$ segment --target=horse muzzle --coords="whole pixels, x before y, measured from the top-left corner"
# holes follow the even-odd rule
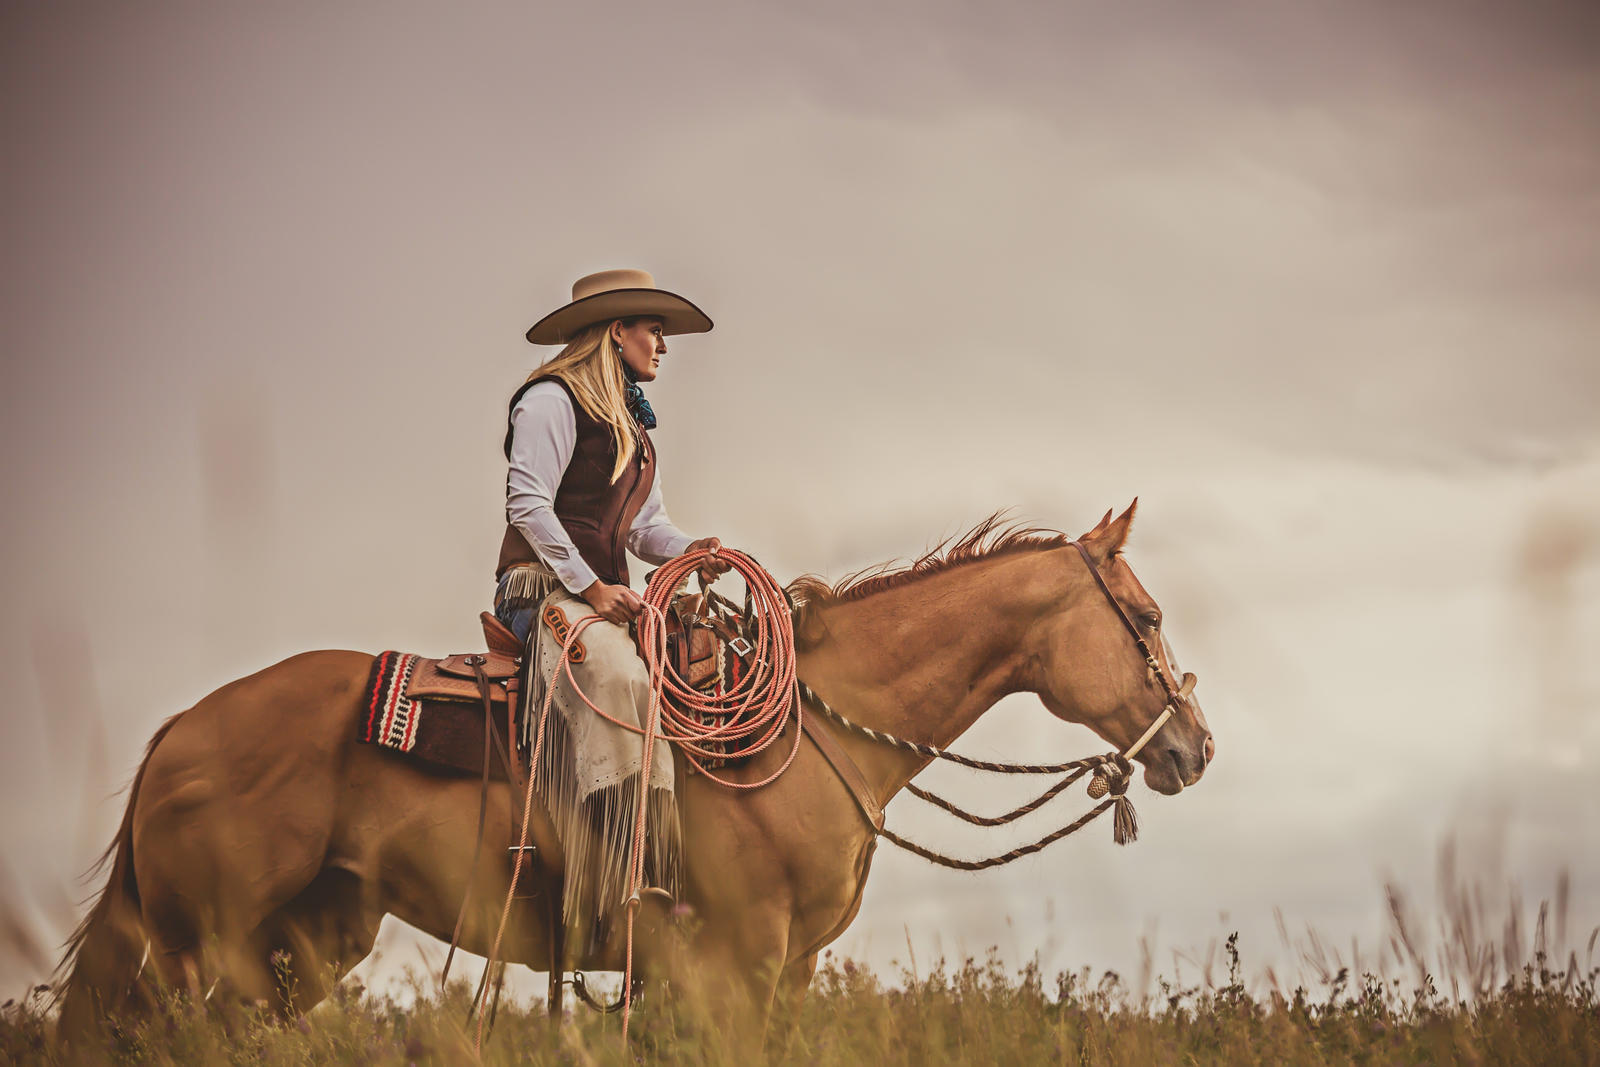
[[[1192,696],[1197,680],[1194,674],[1186,673],[1179,688],[1175,691],[1169,709],[1174,712],[1157,731],[1135,748],[1142,749],[1137,758],[1145,767],[1145,782],[1151,789],[1164,795],[1174,795],[1199,781],[1215,754],[1215,742],[1197,702]]]

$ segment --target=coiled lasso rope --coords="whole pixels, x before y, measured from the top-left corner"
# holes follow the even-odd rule
[[[799,731],[783,764],[767,777],[751,783],[724,779],[710,772],[701,760],[725,758],[727,753],[707,746],[717,742],[744,759],[775,744],[788,724],[792,712],[798,720],[800,712],[795,700],[796,664],[792,617],[786,595],[774,578],[752,558],[738,550],[723,549],[714,554],[702,549],[670,560],[655,571],[644,593],[645,609],[638,618],[639,645],[654,688],[672,698],[661,704],[660,735],[677,744],[694,768],[718,784],[731,789],[747,790],[765,787],[783,774],[795,758],[800,743]],[[751,669],[735,686],[721,694],[708,694],[692,688],[668,662],[665,645],[667,609],[677,592],[711,556],[729,561],[750,590],[753,617],[756,627]],[[645,730],[617,719],[593,703],[578,689],[568,660],[563,660],[566,677],[585,704],[604,718],[630,732],[645,734]]]
[[[782,735],[792,713],[798,725],[801,711],[795,700],[796,682],[794,637],[788,600],[775,579],[751,557],[736,550],[693,550],[658,567],[646,588],[643,609],[637,621],[640,648],[650,676],[650,698],[643,727],[621,721],[589,700],[573,678],[569,651],[584,630],[603,619],[597,614],[584,615],[571,627],[562,647],[560,661],[571,689],[592,710],[614,724],[642,736],[641,780],[648,785],[656,738],[661,735],[678,744],[695,768],[721,786],[741,790],[760,788],[778,779],[795,759],[802,732],[796,728],[794,744],[780,767],[759,782],[733,782],[711,773],[700,760],[722,755],[706,745],[736,741],[741,755],[752,755],[771,746]],[[751,671],[728,692],[715,696],[697,692],[678,676],[667,655],[666,612],[675,593],[711,557],[727,560],[749,588],[757,630]],[[649,787],[639,789],[628,878],[623,1020],[623,1038],[626,1043],[631,1018],[634,918],[640,906]],[[488,961],[497,959],[527,847],[535,778],[555,690],[554,683],[547,688],[535,734],[524,803],[520,841],[502,914]],[[479,1009],[475,1048],[481,1056],[485,1013]],[[673,703],[663,701],[664,692],[672,693]]]

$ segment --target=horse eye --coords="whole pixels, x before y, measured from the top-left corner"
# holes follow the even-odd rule
[[[1141,621],[1152,630],[1158,629],[1161,623],[1161,616],[1157,613],[1149,613],[1141,617]]]

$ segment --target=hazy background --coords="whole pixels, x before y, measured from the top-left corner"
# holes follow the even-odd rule
[[[476,647],[502,523],[504,402],[541,354],[521,337],[587,271],[639,265],[710,312],[716,332],[674,341],[654,387],[668,504],[679,525],[753,551],[783,580],[913,555],[998,508],[1075,533],[1140,496],[1131,560],[1161,604],[1217,734],[1218,760],[1199,787],[1171,800],[1138,790],[1142,841],[1114,850],[1104,826],[1008,868],[967,876],[881,848],[860,917],[835,947],[875,963],[999,950],[1009,962],[1136,971],[1145,937],[1161,970],[1239,928],[1247,963],[1295,965],[1272,916],[1377,958],[1388,876],[1429,906],[1439,848],[1450,838],[1493,911],[1511,890],[1548,897],[1565,867],[1580,950],[1600,908],[1600,13],[1592,3],[882,3],[497,6],[274,3],[7,4],[0,13],[4,231],[0,646],[10,658],[0,754],[0,886],[16,919],[0,950],[0,982],[42,978],[89,888],[74,881],[116,828],[123,786],[155,725],[217,686],[306,647],[396,648],[437,655]],[[1007,700],[958,745],[978,757],[1076,757],[1105,747],[1020,697]],[[969,856],[999,851],[1074,817],[1075,803],[1005,835],[954,825],[905,796],[888,813],[901,832]],[[925,780],[992,811],[1032,789],[936,767]],[[389,921],[386,967],[417,962],[417,939]]]

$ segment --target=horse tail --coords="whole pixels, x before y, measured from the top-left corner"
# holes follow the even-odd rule
[[[141,786],[151,755],[180,716],[175,714],[161,725],[150,740],[130,786],[125,813],[114,838],[85,875],[91,877],[109,865],[109,878],[90,910],[67,940],[52,999],[60,1008],[58,1034],[66,1039],[93,1033],[110,1014],[126,1009],[134,999],[135,987],[146,964],[147,941],[143,927],[140,897],[133,862],[133,817]]]

